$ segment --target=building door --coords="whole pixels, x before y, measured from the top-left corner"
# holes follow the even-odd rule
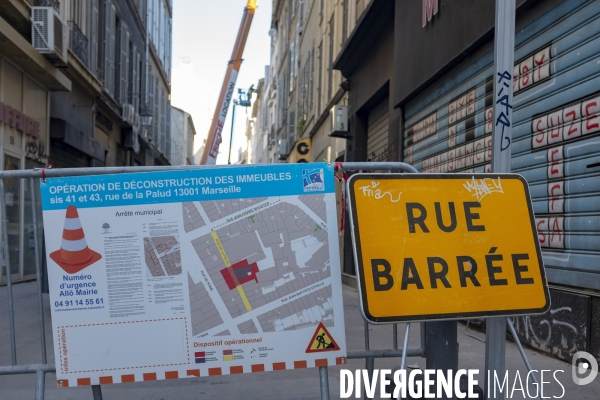
[[[387,161],[389,129],[389,118],[388,105],[389,101],[387,97],[374,107],[369,113],[367,119],[367,161]]]

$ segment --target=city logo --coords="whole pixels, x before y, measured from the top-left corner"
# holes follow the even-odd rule
[[[110,225],[107,223],[103,223],[102,227],[103,231],[102,233],[104,234],[108,233],[112,233],[108,230],[110,229]]]
[[[304,192],[323,191],[325,188],[324,177],[324,173],[322,168],[320,169],[312,169],[302,170],[303,184]]]
[[[84,232],[79,217],[78,212],[75,206],[69,206],[66,211],[65,221],[60,249],[55,251],[50,254],[50,258],[58,264],[63,270],[69,274],[74,274],[91,265],[102,258],[100,254],[92,250],[88,247]]]
[[[580,385],[587,385],[594,381],[598,374],[598,363],[593,355],[583,351],[579,351],[574,354],[572,360],[572,377],[575,384]],[[585,375],[589,372],[589,373],[586,377]]]

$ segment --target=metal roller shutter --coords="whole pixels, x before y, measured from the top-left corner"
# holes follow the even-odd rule
[[[367,123],[367,161],[387,161],[389,121],[388,105],[389,101],[387,97],[385,99],[374,107],[369,113]]]
[[[600,290],[600,83],[600,23],[600,1],[573,0],[561,3],[517,32],[515,39],[514,102],[512,137],[512,171],[523,175],[529,182],[540,242],[549,282]],[[405,110],[404,157],[422,172],[488,172],[491,158],[492,90],[493,52],[488,52],[465,70],[458,71],[448,80],[436,83],[436,88],[424,98],[407,104]]]

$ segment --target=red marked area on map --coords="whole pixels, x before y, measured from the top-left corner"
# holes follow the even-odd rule
[[[231,267],[222,269],[220,271],[226,283],[230,290],[234,290],[239,283],[239,285],[253,280],[258,283],[256,275],[259,271],[258,267],[256,262],[250,264],[246,259],[243,260],[231,265]]]

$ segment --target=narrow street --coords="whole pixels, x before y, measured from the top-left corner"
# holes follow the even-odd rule
[[[249,400],[292,399],[320,399],[319,372],[317,368],[209,377],[192,377],[188,379],[107,385],[102,386],[103,398],[109,400],[172,400],[231,399],[242,397]],[[35,281],[14,285],[17,348],[17,359],[20,364],[35,364],[41,362],[36,290]],[[595,400],[600,389],[600,379],[588,386],[576,386],[571,378],[571,365],[532,349],[525,350],[534,369],[549,371],[544,373],[544,397],[560,398],[563,391],[552,376],[557,370],[556,376],[564,388],[564,399]],[[359,313],[357,290],[343,285],[346,332],[348,350],[364,350],[364,323]],[[480,341],[466,335],[464,324],[458,323],[459,369],[483,369],[485,344]],[[0,376],[0,399],[29,400],[35,396],[35,374],[24,375]],[[46,377],[46,400],[78,400],[93,399],[91,387],[71,388],[57,388],[55,374],[49,373]],[[10,365],[10,354],[6,286],[2,286],[0,292],[0,365]],[[509,372],[509,385],[511,389],[518,370],[524,385],[527,371],[515,343],[507,342],[506,365]],[[370,349],[389,349],[393,347],[391,325],[369,325]],[[328,368],[331,400],[340,397],[340,368],[353,370],[365,368],[365,360],[350,360],[347,365]],[[47,295],[44,295],[48,362],[53,364],[52,338]],[[377,359],[374,368],[392,369],[400,365],[400,359]],[[409,348],[419,348],[419,323],[411,324]],[[425,368],[425,358],[407,358],[407,365],[411,368]],[[404,337],[404,328],[401,324],[398,329],[399,348]],[[517,399],[526,398],[516,389],[512,398]],[[484,339],[484,333],[470,330],[473,335]],[[535,391],[531,385],[531,395]],[[479,378],[484,379],[481,371]],[[538,372],[538,380],[542,379]]]

